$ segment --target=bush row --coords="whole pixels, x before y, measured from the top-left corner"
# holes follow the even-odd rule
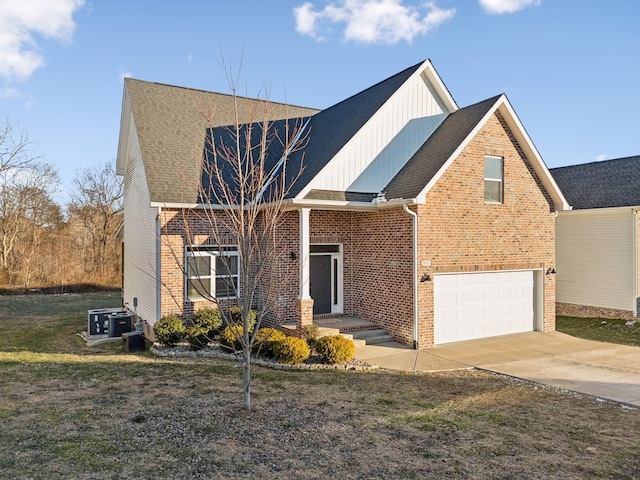
[[[282,363],[295,364],[305,361],[314,350],[321,362],[331,364],[347,362],[354,357],[355,347],[352,341],[340,335],[318,337],[317,327],[311,326],[306,328],[302,339],[288,336],[278,330],[271,328],[262,328],[257,331],[253,347],[254,353],[270,356]],[[242,349],[242,338],[244,334],[239,308],[230,314],[232,327],[222,328],[222,315],[217,309],[204,308],[198,311],[190,322],[185,323],[176,316],[165,316],[154,325],[154,334],[161,344],[171,347],[186,339],[193,349],[204,348],[217,334],[222,345],[237,351]],[[250,332],[252,332],[256,319],[256,312],[252,311],[250,322]]]

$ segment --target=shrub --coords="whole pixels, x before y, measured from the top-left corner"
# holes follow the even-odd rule
[[[331,364],[347,362],[352,359],[355,353],[355,347],[353,341],[340,335],[333,335],[320,338],[315,342],[315,349],[322,362]]]
[[[235,350],[241,350],[242,346],[241,339],[244,333],[244,330],[242,326],[236,326],[234,327],[227,327],[223,329],[220,333],[220,342],[222,345]]]
[[[228,319],[232,325],[243,326],[242,315],[242,311],[239,306],[235,306],[230,308],[228,313],[229,315]],[[249,316],[249,328],[251,331],[254,329],[257,319],[257,310],[251,308]]]
[[[218,308],[205,307],[194,313],[192,320],[193,325],[199,329],[204,333],[214,335],[219,332],[222,327],[223,323],[221,312]]]
[[[304,327],[303,329],[302,338],[304,338],[311,349],[311,350],[315,351],[315,344],[319,337],[319,330],[317,325],[312,324]]]
[[[282,332],[273,328],[261,328],[256,333],[254,345],[254,352],[259,350],[266,355],[274,356],[274,350],[275,344],[283,340],[288,337]]]
[[[308,344],[302,339],[288,336],[280,342],[275,343],[273,348],[275,359],[280,362],[290,364],[295,364],[300,363],[308,358],[310,354],[310,350]]]
[[[172,347],[179,343],[184,338],[186,331],[185,326],[181,319],[173,315],[162,317],[162,318],[154,324],[153,331],[154,329],[154,334],[158,341],[160,343],[167,346]]]
[[[199,310],[194,314],[190,323],[187,329],[187,335],[189,339],[190,346],[196,349],[204,348],[218,332],[222,326],[222,317],[219,309],[206,307]]]

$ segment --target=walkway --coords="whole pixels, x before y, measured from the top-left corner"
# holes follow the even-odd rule
[[[437,371],[475,367],[598,397],[640,406],[640,348],[578,339],[559,332],[529,332],[441,345],[434,348],[417,351],[396,343],[390,343],[379,346],[362,346],[356,348],[356,357],[378,365],[382,368],[410,371]]]

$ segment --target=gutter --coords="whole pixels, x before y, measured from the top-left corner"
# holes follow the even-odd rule
[[[419,350],[419,344],[418,313],[418,215],[409,209],[407,203],[403,203],[403,210],[408,214],[412,216],[413,236],[413,245],[412,249],[413,253],[413,341],[414,349]]]

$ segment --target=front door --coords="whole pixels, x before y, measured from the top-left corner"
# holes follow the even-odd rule
[[[310,258],[310,296],[314,300],[313,311],[313,315],[332,313],[331,277],[332,263],[331,255],[312,255]]]
[[[343,313],[342,288],[342,248],[340,244],[312,244],[310,247],[310,276],[309,281],[310,295],[314,302],[313,313],[314,315]]]

